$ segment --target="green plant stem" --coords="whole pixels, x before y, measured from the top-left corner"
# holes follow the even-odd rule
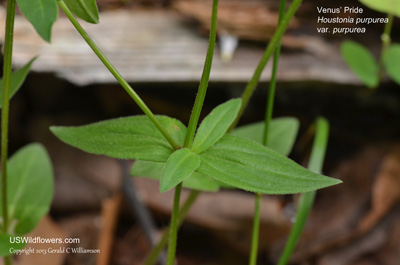
[[[382,38],[382,47],[379,62],[379,78],[382,79],[384,74],[383,69],[383,63],[384,57],[391,43],[391,32],[393,24],[394,17],[393,13],[391,13],[387,15],[389,22],[385,24],[384,31],[381,38]]]
[[[176,186],[175,191],[173,209],[171,219],[169,233],[170,231],[169,238],[169,243],[167,257],[167,261],[166,265],[173,265],[175,260],[176,247],[177,243],[177,231],[178,227],[179,211],[179,204],[182,186],[182,182]]]
[[[180,147],[170,135],[166,130],[158,121],[154,115],[148,107],[139,96],[111,63],[100,49],[94,42],[72,14],[72,13],[64,2],[65,1],[58,1],[59,5],[79,33],[102,62],[110,72],[116,79],[121,85],[129,95],[149,118],[175,150],[179,149]]]
[[[276,87],[276,79],[279,60],[281,43],[281,36],[277,42],[275,50],[272,71],[269,89],[266,108],[265,120],[264,135],[263,144],[268,147],[268,141],[270,125],[271,122],[274,104]],[[260,207],[262,198],[261,194],[257,193],[255,197],[255,205],[252,236],[252,240],[250,254],[249,265],[256,265],[257,261],[259,240],[260,222]],[[286,0],[281,0],[280,3],[278,24],[278,28],[282,24],[283,16],[284,18],[286,4]]]
[[[218,0],[213,0],[212,11],[211,24],[209,40],[209,44],[206,57],[202,75],[199,86],[198,92],[195,101],[191,116],[189,121],[188,128],[185,139],[184,143],[184,147],[191,147],[194,136],[204,101],[206,95],[212,63],[214,51],[216,36],[216,30],[218,6]],[[174,265],[177,241],[177,236],[179,213],[179,200],[182,187],[182,183],[177,185],[175,191],[175,195],[174,204],[170,227],[169,232],[169,240],[167,258],[167,265]]]
[[[242,100],[242,105],[238,115],[235,120],[231,126],[231,128],[237,127],[236,126],[244,111],[247,106],[250,99],[259,81],[261,75],[269,59],[275,50],[282,36],[289,25],[290,21],[301,4],[302,0],[294,0],[290,6],[284,17],[283,17],[281,25],[277,28],[262,57],[252,77],[241,96]]]
[[[259,240],[260,220],[260,208],[262,195],[258,193],[254,196],[256,196],[255,201],[255,208],[253,220],[252,238],[250,254],[249,265],[256,265],[257,263],[258,248]]]
[[[299,202],[297,215],[296,220],[292,228],[287,242],[278,264],[279,265],[285,265],[289,261],[290,257],[294,250],[303,230],[314,203],[316,191],[311,191],[313,192],[302,193]],[[327,120],[323,118],[318,118],[316,124],[316,134],[314,140],[313,146],[309,163],[308,168],[312,171],[319,173],[322,171],[323,162],[325,157],[329,133],[329,124]]]
[[[267,101],[265,118],[264,139],[264,145],[267,146],[268,144],[268,140],[270,125],[272,119],[275,96],[276,88],[276,83],[278,67],[279,60],[281,48],[281,38],[279,38],[275,51],[272,70],[270,83]],[[278,23],[278,27],[281,25],[283,17],[284,17],[286,4],[286,0],[281,0],[280,3],[279,16]]]
[[[16,3],[15,0],[7,0],[7,6],[6,23],[5,32],[4,55],[3,78],[3,89],[2,93],[3,99],[2,103],[1,126],[1,170],[2,174],[1,179],[2,192],[3,226],[3,232],[8,233],[9,224],[7,195],[8,197],[7,188],[7,170],[8,148],[9,103],[12,65],[13,39]],[[4,259],[5,265],[12,265],[12,257],[7,255]]]
[[[218,0],[213,0],[212,12],[209,42],[207,53],[204,66],[202,75],[194,105],[189,122],[188,126],[188,130],[186,136],[184,146],[190,148],[194,137],[200,115],[201,111],[203,105],[207,90],[209,79],[212,63],[214,51],[216,36],[217,15],[218,11]]]
[[[158,260],[158,258],[162,251],[166,246],[169,238],[170,229],[169,225],[164,232],[161,239],[158,243],[152,250],[149,254],[144,264],[145,265],[155,265]],[[187,215],[191,207],[197,198],[200,193],[200,191],[194,190],[192,190],[179,212],[178,224],[178,228],[180,227]]]
[[[278,28],[259,63],[257,68],[251,80],[247,86],[242,96],[242,100],[243,100],[241,109],[240,114],[232,125],[227,132],[231,132],[236,126],[244,110],[247,105],[249,99],[252,95],[255,88],[259,80],[261,73],[284,32],[294,14],[297,10],[302,1],[303,0],[295,0],[290,7],[287,15],[283,18],[283,22]],[[157,247],[153,249],[145,263],[145,265],[153,265],[157,260],[157,258],[166,244],[167,239],[168,235],[168,231],[166,231]],[[193,120],[192,125],[189,121],[189,127],[192,132],[186,136],[185,144],[188,145],[193,139],[196,126],[193,126],[194,122]],[[198,119],[200,112],[198,108],[194,108],[192,112],[191,119],[197,116],[197,121],[195,125],[197,125]],[[202,96],[199,91],[195,101],[204,102],[205,94],[206,90]],[[213,22],[217,14],[215,8],[216,4],[214,1],[213,8],[213,16],[212,20]],[[214,22],[212,25],[210,32],[210,43],[208,53],[212,56],[210,49],[211,41],[211,34]],[[199,103],[194,106],[201,106]],[[192,206],[188,205],[188,209]],[[182,220],[186,217],[182,216]],[[206,70],[206,64],[204,68]],[[203,86],[199,86],[199,90],[200,88]],[[215,38],[213,41],[215,42]],[[196,199],[195,197],[193,201]]]

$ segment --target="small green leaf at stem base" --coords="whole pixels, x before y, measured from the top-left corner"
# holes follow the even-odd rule
[[[96,0],[63,0],[68,7],[71,11],[74,14],[87,22],[95,24],[99,23],[99,19],[98,8],[96,2]]]
[[[153,179],[160,180],[163,170],[165,163],[161,162],[157,162],[137,160],[133,165],[130,172],[131,176],[139,177],[143,177]],[[204,175],[197,172],[193,172],[192,174],[183,181],[183,187],[201,191],[213,192],[218,191],[220,187],[219,184],[207,176]]]
[[[200,163],[200,159],[197,155],[186,148],[184,148],[173,152],[168,159],[164,167],[162,175],[160,181],[160,191],[163,192],[167,191],[173,188],[178,184],[187,178],[199,167]]]
[[[379,81],[378,65],[376,61],[369,50],[368,50],[362,45],[356,42],[352,41],[344,41],[341,46],[341,53],[344,59],[349,66],[352,70],[360,79],[364,84],[370,88],[374,88],[378,85]]]
[[[277,118],[272,120],[269,128],[268,147],[281,154],[287,156],[291,151],[295,142],[299,127],[299,123],[296,118],[288,117],[283,117],[281,118]],[[257,122],[249,125],[241,126],[231,132],[231,135],[237,136],[249,139],[261,144],[263,144],[265,122]]]
[[[220,139],[226,132],[236,117],[238,113],[241,106],[241,99],[232,99],[220,105],[213,109],[209,115],[205,117],[199,127],[195,137],[193,143],[191,150],[196,153],[200,153],[206,150]]]
[[[20,242],[17,243],[15,239],[15,236],[10,235],[0,232],[0,257],[3,257],[13,255],[23,248],[24,248],[25,244]]]
[[[106,155],[111,157],[123,159],[137,159],[149,161],[166,162],[173,150],[169,143],[147,116],[136,116],[120,118],[99,122],[83,126],[71,127],[62,127],[54,126],[49,129],[60,139],[66,143],[89,153]],[[158,121],[179,145],[183,144],[187,128],[178,120],[164,116],[156,116]]]
[[[57,19],[58,13],[58,8],[56,0],[17,0],[18,7],[24,15],[30,22],[41,37],[49,43],[51,39],[52,26]]]
[[[387,51],[384,56],[384,63],[385,69],[387,73],[392,79],[394,81],[398,84],[400,85],[400,45],[398,44],[393,44],[395,45],[391,45]]]
[[[9,221],[10,226],[9,231],[10,234],[24,234],[29,232],[34,229],[39,222],[49,210],[53,195],[53,172],[49,156],[43,146],[39,144],[31,144],[19,150],[9,159],[7,171],[8,177],[8,199]]]
[[[310,191],[341,183],[341,181],[314,173],[302,167],[291,160],[267,147],[247,139],[226,135],[211,148],[199,155],[201,159],[201,163],[197,171],[213,178],[221,182],[226,183],[238,188],[254,192],[265,194],[290,194]]]
[[[36,57],[31,60],[24,66],[20,69],[17,70],[11,74],[10,89],[9,96],[10,94],[10,99],[13,97],[20,88],[24,82],[30,70],[30,68],[32,64],[36,59]],[[0,109],[2,106],[2,95],[1,91],[3,90],[3,79],[0,79]]]

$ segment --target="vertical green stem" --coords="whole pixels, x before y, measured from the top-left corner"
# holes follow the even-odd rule
[[[167,257],[167,261],[166,265],[173,265],[175,260],[176,247],[177,243],[177,231],[178,227],[179,211],[179,204],[182,186],[182,182],[176,186],[175,191],[173,209],[170,225],[169,245],[168,250]]]
[[[381,80],[383,77],[383,63],[384,57],[391,43],[391,32],[393,24],[394,17],[393,13],[391,13],[387,15],[389,22],[385,24],[384,31],[381,38],[382,38],[382,47],[379,62],[379,76]]]
[[[259,240],[260,220],[260,208],[262,195],[258,193],[256,194],[255,203],[255,210],[253,218],[253,223],[252,238],[250,254],[249,265],[256,265],[257,263],[258,248]]]
[[[144,265],[152,265],[156,264],[157,261],[160,254],[167,244],[169,237],[170,230],[171,226],[169,226],[165,231],[161,239],[157,245],[157,246],[153,248],[145,262]],[[197,198],[200,193],[199,191],[193,190],[192,190],[179,212],[178,229],[183,222],[183,221],[186,217],[189,211],[189,210]]]
[[[279,60],[281,47],[281,38],[279,38],[279,40],[276,46],[274,57],[271,77],[270,84],[267,101],[265,120],[264,137],[264,145],[267,146],[268,142],[269,130],[272,117],[275,97],[277,73]],[[278,23],[278,27],[281,25],[283,17],[285,13],[286,0],[281,0],[280,3],[279,16]]]
[[[269,59],[275,50],[281,38],[288,26],[292,18],[301,4],[302,0],[294,0],[283,18],[281,24],[277,29],[274,34],[265,51],[252,77],[241,96],[242,100],[242,105],[238,115],[233,123],[230,128],[231,129],[236,126],[244,111],[247,106],[250,99],[259,81],[261,75]]]
[[[216,36],[217,15],[218,11],[218,0],[213,0],[212,12],[210,32],[209,40],[209,44],[206,57],[202,75],[194,105],[191,115],[184,145],[185,146],[190,148],[192,143],[197,126],[201,111],[203,105],[207,90],[209,79],[212,63],[214,51]]]
[[[295,223],[293,226],[283,252],[279,261],[278,265],[284,265],[288,263],[289,259],[294,250],[303,230],[313,205],[316,193],[316,191],[311,191],[313,192],[302,193],[299,202],[298,210]],[[322,171],[323,162],[325,157],[329,133],[329,124],[327,120],[323,118],[318,118],[316,122],[316,134],[314,140],[313,146],[309,163],[308,168],[312,171],[318,173]]]
[[[9,224],[7,194],[7,169],[8,147],[8,132],[9,110],[10,84],[11,80],[12,64],[13,40],[14,29],[15,13],[16,4],[15,0],[7,0],[7,7],[6,24],[5,33],[4,56],[3,79],[3,89],[2,93],[3,99],[2,103],[1,126],[1,165],[2,169],[1,184],[2,188],[3,230],[4,233],[8,233]],[[5,265],[9,265],[12,264],[12,259],[10,255],[4,258]]]
[[[216,34],[217,15],[218,7],[218,0],[213,0],[211,23],[210,33],[209,40],[209,44],[206,57],[202,75],[194,105],[188,126],[188,130],[185,139],[184,143],[184,147],[190,147],[192,143],[202,108],[206,94],[209,80],[213,57],[215,44]],[[182,183],[179,183],[175,190],[175,197],[174,202],[173,213],[171,219],[169,238],[169,243],[167,257],[167,265],[173,265],[175,259],[175,255],[177,242],[177,233],[179,213],[179,201],[182,185]]]
[[[268,147],[268,142],[269,130],[272,117],[275,96],[276,86],[276,78],[278,66],[280,51],[281,35],[277,41],[274,56],[272,71],[269,90],[268,95],[265,118],[265,123],[263,144]],[[256,194],[255,201],[255,208],[253,224],[252,241],[250,254],[249,265],[256,265],[257,261],[259,240],[260,220],[260,207],[262,198],[262,194]],[[286,4],[286,0],[281,0],[280,3],[279,15],[278,24],[278,29],[281,25],[284,17]]]
[[[82,37],[110,72],[116,79],[121,85],[129,95],[149,118],[175,150],[179,149],[180,147],[170,135],[166,130],[158,121],[152,112],[139,96],[133,89],[125,80],[115,67],[111,63],[100,49],[94,42],[83,28],[75,18],[72,13],[64,2],[65,1],[59,0],[58,3],[61,8],[67,16],[76,29]]]

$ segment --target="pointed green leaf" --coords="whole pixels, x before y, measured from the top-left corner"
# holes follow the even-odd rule
[[[17,0],[17,3],[21,11],[25,16],[29,20],[36,30],[41,37],[48,42],[50,42],[51,36],[51,31],[53,23],[57,20],[58,12],[57,0]]]
[[[289,117],[285,117],[283,118],[277,118],[272,120],[270,126],[268,141],[268,147],[274,150],[283,155],[287,156],[291,151],[295,142],[299,127],[299,123],[297,119]],[[263,143],[264,135],[265,122],[258,122],[248,125],[242,126],[234,130],[231,134],[237,136],[249,139],[257,142],[261,144]]]
[[[379,78],[378,67],[377,63],[369,50],[367,50],[364,46],[353,41],[344,41],[341,46],[341,53],[344,59],[349,66],[352,70],[360,79],[364,84],[370,88],[373,88],[377,86],[379,82]]]
[[[123,159],[139,159],[143,160],[165,162],[173,151],[172,147],[147,116],[133,116],[131,117],[119,118],[77,127],[62,127],[54,126],[49,129],[59,138],[66,143],[89,153],[100,154]],[[165,116],[157,116],[157,119],[179,145],[183,145],[187,128],[179,121]]]
[[[71,11],[74,14],[87,22],[96,24],[99,23],[99,17],[97,3],[96,5],[96,0],[64,0],[65,3]]]
[[[232,99],[220,105],[213,109],[209,115],[205,117],[198,129],[191,149],[193,152],[200,153],[206,150],[219,140],[225,133],[236,117],[241,106],[241,99]]]
[[[53,194],[53,173],[51,163],[47,153],[43,146],[39,144],[30,144],[20,150],[10,158],[7,169],[8,177],[8,205],[10,229],[12,234],[24,234],[30,232],[38,223],[49,210]],[[2,209],[0,204],[0,210]],[[1,216],[2,211],[0,211]]]
[[[197,155],[186,148],[182,148],[172,153],[168,159],[167,163],[165,165],[160,181],[160,191],[163,192],[167,191],[173,188],[178,184],[187,178],[199,167],[200,163],[200,159]]]
[[[10,89],[10,100],[20,88],[24,82],[30,70],[30,68],[32,64],[36,59],[36,57],[35,57],[24,66],[11,74]],[[0,79],[0,109],[2,106],[2,93],[4,83],[3,79]]]
[[[18,244],[15,236],[13,236],[0,232],[0,257],[8,256],[10,255],[14,255],[18,250],[22,249],[25,245],[25,243],[22,243],[18,241]]]
[[[387,74],[398,84],[400,84],[400,45],[396,44],[395,45],[391,45],[385,54],[384,59],[384,63]]]
[[[144,161],[140,160],[136,160],[131,169],[130,174],[133,176],[149,178],[153,179],[160,180],[165,164],[166,163],[160,162]],[[218,191],[219,187],[218,183],[206,176],[197,172],[193,172],[192,174],[183,181],[183,187],[203,191]]]
[[[372,9],[373,9],[380,12],[387,13],[392,13],[398,17],[400,17],[400,2],[397,0],[360,0],[360,2]]]
[[[291,160],[267,147],[250,140],[229,135],[226,135],[212,147],[200,155],[201,163],[197,171],[220,181],[242,189],[254,192],[266,194],[289,194],[310,191],[322,188],[340,183],[341,181],[320,175],[312,172],[302,167]]]

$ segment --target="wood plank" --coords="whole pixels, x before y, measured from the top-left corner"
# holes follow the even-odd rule
[[[99,25],[84,24],[85,28],[128,82],[195,82],[200,79],[208,42],[207,38],[199,34],[197,30],[184,23],[180,16],[172,11],[158,10],[152,11],[136,10],[116,10],[101,13],[101,20]],[[14,65],[18,67],[22,66],[32,57],[40,55],[39,59],[33,65],[33,71],[54,73],[58,76],[78,85],[85,85],[97,83],[116,83],[114,79],[92,52],[65,17],[60,17],[54,26],[51,44],[46,43],[39,38],[33,28],[23,16],[17,16],[16,21],[14,52]],[[282,55],[278,80],[290,82],[309,81],[331,82],[341,84],[359,84],[358,80],[346,67],[340,56],[338,47],[315,37],[308,37],[303,51],[286,53]],[[219,57],[219,50],[217,49],[210,80],[221,82],[248,82],[264,50],[263,45],[252,45],[240,43],[232,61],[225,64]],[[261,77],[263,81],[269,81],[271,64],[269,64]],[[3,8],[0,12],[0,28],[4,29],[5,12]]]

